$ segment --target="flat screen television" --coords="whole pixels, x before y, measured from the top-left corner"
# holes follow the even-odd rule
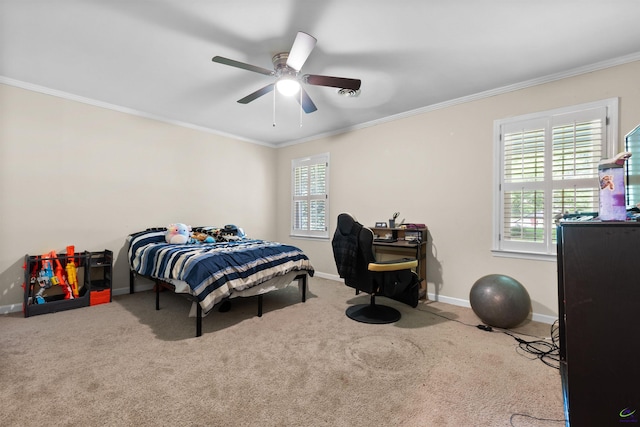
[[[629,209],[640,204],[640,125],[639,125],[625,136],[625,150],[632,153],[631,157],[628,158],[626,162],[626,204]]]

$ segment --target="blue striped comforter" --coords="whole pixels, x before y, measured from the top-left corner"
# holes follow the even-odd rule
[[[203,244],[169,244],[165,242],[163,230],[151,230],[130,235],[128,257],[131,269],[141,275],[168,281],[173,284],[187,283],[180,288],[194,296],[206,314],[216,303],[229,296],[235,291],[240,291],[263,283],[275,277],[293,271],[306,271],[313,277],[314,270],[307,256],[297,247],[274,242],[259,240],[244,240]]]

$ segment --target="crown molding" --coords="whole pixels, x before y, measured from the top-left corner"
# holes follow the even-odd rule
[[[489,90],[466,96],[430,105],[390,116],[385,117],[350,127],[306,138],[279,144],[278,147],[283,147],[298,144],[353,131],[418,115],[437,110],[516,91],[560,80],[633,62],[640,60],[640,51],[636,53],[576,68],[559,73],[549,75]]]
[[[405,112],[329,132],[318,134],[302,139],[287,141],[280,144],[267,143],[263,141],[254,140],[185,122],[170,119],[145,112],[96,100],[6,77],[0,75],[0,83],[28,90],[103,108],[203,132],[210,133],[237,140],[274,148],[282,148],[354,131],[414,116],[441,109],[519,90],[621,65],[640,60],[640,51],[632,54],[545,76],[497,88],[423,107]]]
[[[276,145],[235,135],[181,121],[170,119],[143,111],[104,102],[80,96],[66,92],[34,84],[10,78],[4,76],[0,76],[0,84],[3,84],[23,89],[85,104],[131,115],[181,127],[225,137],[246,142],[275,148]]]

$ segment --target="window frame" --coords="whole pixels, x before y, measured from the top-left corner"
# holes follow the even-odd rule
[[[291,160],[291,214],[290,237],[326,239],[329,239],[329,186],[330,164],[330,154],[327,152],[294,159]],[[296,219],[296,201],[305,200],[311,205],[311,201],[316,200],[325,200],[324,220],[325,230],[295,229]],[[325,164],[324,185],[324,193],[318,194],[311,194],[310,190],[306,195],[296,196],[296,168],[303,166],[309,167],[323,163]],[[312,221],[308,216],[308,226]],[[311,181],[309,181],[309,187],[311,187]],[[311,215],[311,209],[308,214]]]
[[[604,119],[602,135],[602,158],[609,158],[614,156],[618,149],[618,120],[619,98],[611,98],[607,99],[502,119],[494,120],[494,185],[492,190],[494,203],[492,239],[492,253],[498,256],[556,261],[556,245],[552,240],[554,226],[552,206],[553,190],[565,188],[566,184],[554,184],[553,174],[551,172],[553,166],[550,146],[553,142],[552,132],[553,128],[562,126],[563,122],[557,119],[563,117],[571,117],[582,114],[588,114],[589,110],[603,109],[605,114],[601,117]],[[543,242],[537,243],[522,241],[518,242],[503,240],[502,235],[504,224],[504,192],[511,188],[505,182],[504,158],[505,148],[503,136],[505,128],[509,128],[518,125],[527,130],[533,130],[536,123],[544,123],[545,172],[543,181],[533,184],[529,182],[522,185],[523,191],[537,189],[544,190],[544,237]],[[593,181],[593,185],[597,190],[597,170],[595,178],[587,178]],[[563,183],[565,180],[556,180],[557,183]]]

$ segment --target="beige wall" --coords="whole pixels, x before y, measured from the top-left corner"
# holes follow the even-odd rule
[[[114,288],[124,292],[128,285],[125,239],[129,233],[151,226],[163,226],[171,222],[219,225],[236,222],[252,236],[294,243],[308,253],[319,275],[337,277],[329,240],[290,239],[290,159],[325,152],[331,153],[331,234],[335,227],[333,220],[340,212],[349,211],[365,224],[387,219],[396,210],[409,222],[425,222],[430,230],[428,262],[428,293],[444,301],[467,305],[471,285],[484,274],[501,273],[513,276],[528,288],[536,315],[550,320],[557,315],[556,262],[500,258],[491,255],[493,142],[493,123],[496,119],[614,97],[620,97],[620,138],[640,122],[640,61],[429,112],[340,135],[278,149],[253,144],[0,84],[0,219],[5,226],[0,241],[0,311],[21,309],[24,255],[64,249],[70,243],[83,250],[113,249],[116,258]]]
[[[308,253],[317,271],[335,276],[336,272],[329,241],[323,241],[289,238],[290,160],[294,158],[329,151],[331,158],[330,193],[331,235],[335,229],[335,219],[340,212],[350,212],[367,226],[386,219],[397,210],[409,222],[424,222],[429,226],[428,293],[444,301],[467,305],[471,286],[482,275],[496,273],[507,274],[517,279],[528,289],[537,318],[557,316],[557,282],[555,261],[528,260],[494,257],[490,251],[492,243],[493,124],[496,119],[616,97],[620,97],[620,145],[624,135],[640,122],[640,88],[637,77],[640,73],[640,61],[628,64],[432,111],[348,133],[278,150],[278,238],[298,245]]]
[[[21,309],[24,254],[37,255],[53,250],[62,251],[68,245],[75,245],[77,250],[113,250],[116,258],[113,289],[128,288],[128,268],[125,245],[127,234],[153,226],[165,226],[172,222],[183,222],[192,225],[223,225],[231,222],[242,226],[251,235],[275,240],[276,186],[274,165],[276,152],[273,148],[249,143],[119,112],[0,84],[0,219],[4,225],[0,245],[0,311]]]

